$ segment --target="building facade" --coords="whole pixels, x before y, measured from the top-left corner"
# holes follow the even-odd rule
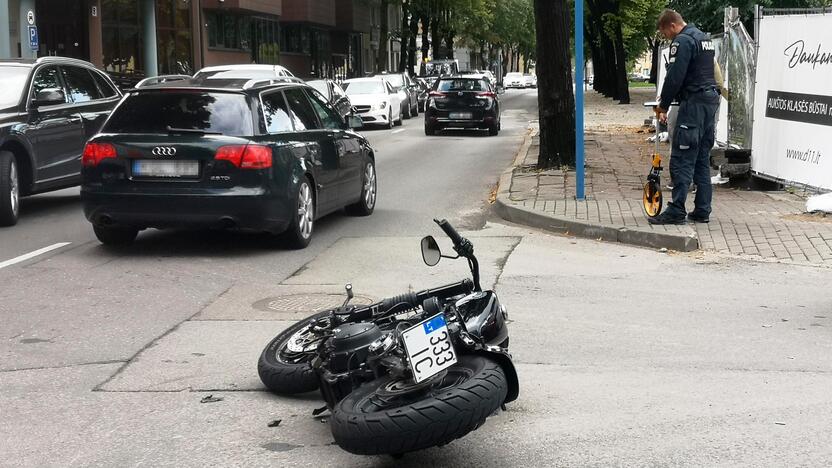
[[[138,77],[177,73],[190,74],[203,66],[238,63],[264,63],[284,65],[300,77],[343,77],[360,76],[374,68],[373,29],[377,28],[379,0],[0,0],[0,58],[31,58],[49,55],[69,56],[89,61],[116,77],[121,75]],[[390,62],[390,68],[395,68],[396,62]]]

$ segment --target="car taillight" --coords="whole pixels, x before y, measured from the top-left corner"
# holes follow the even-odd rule
[[[486,97],[495,98],[496,96],[496,94],[492,92],[480,92],[476,95],[479,97]]]
[[[114,158],[117,156],[115,147],[111,144],[107,143],[92,143],[87,143],[84,149],[82,157],[82,165],[88,167],[93,167],[98,165],[103,159]]]
[[[256,145],[232,145],[219,147],[215,155],[215,160],[223,160],[228,161],[236,167],[244,169],[263,169],[272,167],[272,152],[270,148],[266,146]]]
[[[444,97],[447,95],[443,92],[433,91],[432,90],[429,94],[430,97]]]

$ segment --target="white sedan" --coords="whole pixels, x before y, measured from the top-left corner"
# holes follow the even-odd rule
[[[393,125],[401,125],[402,121],[401,107],[402,99],[399,93],[385,80],[379,77],[372,77],[368,78],[357,78],[344,81],[342,85],[355,110],[365,124],[379,124],[391,129]]]
[[[525,88],[525,79],[522,73],[516,72],[512,72],[505,75],[504,80],[504,88]]]

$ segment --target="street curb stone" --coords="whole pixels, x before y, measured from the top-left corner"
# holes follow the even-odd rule
[[[527,132],[513,165],[501,173],[495,204],[495,210],[500,217],[507,221],[557,233],[610,242],[615,242],[643,247],[689,252],[699,250],[699,241],[695,233],[688,235],[635,230],[624,227],[588,222],[561,217],[553,214],[530,209],[512,202],[510,196],[515,170],[524,160],[536,131]]]

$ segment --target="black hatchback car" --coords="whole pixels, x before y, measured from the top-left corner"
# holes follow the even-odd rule
[[[366,139],[351,129],[362,124],[357,116],[342,117],[319,92],[304,84],[293,81],[212,81],[186,80],[139,88],[128,93],[97,135],[86,146],[83,157],[82,200],[85,214],[100,241],[107,245],[131,244],[141,229],[179,227],[244,229],[279,234],[290,248],[303,248],[311,241],[315,220],[344,207],[356,215],[371,215],[376,204],[376,177],[374,153]]]
[[[498,95],[503,90],[493,87],[487,79],[478,77],[452,76],[439,78],[434,85],[428,97],[427,109],[425,113],[424,130],[426,135],[434,135],[437,131],[447,128],[472,128],[487,129],[490,135],[497,135],[501,127],[500,106]]]
[[[81,158],[86,140],[98,132],[108,115],[121,98],[121,94],[109,77],[87,62],[64,57],[44,57],[39,59],[12,59],[0,60],[0,226],[13,225],[18,221],[20,196],[56,190],[79,184],[81,176]]]

